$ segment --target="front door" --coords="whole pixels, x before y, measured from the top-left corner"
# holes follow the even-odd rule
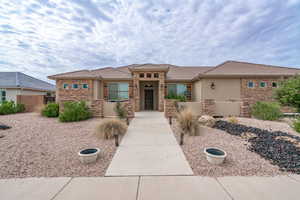
[[[153,90],[148,90],[150,89],[146,90],[145,91],[145,110],[153,110],[154,105],[153,98]]]

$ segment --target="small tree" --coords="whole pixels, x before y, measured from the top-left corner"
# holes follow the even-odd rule
[[[296,108],[299,113],[300,111],[300,76],[296,76],[295,78],[289,79],[286,80],[281,83],[279,88],[275,91],[275,99],[277,99],[282,105],[291,106]]]

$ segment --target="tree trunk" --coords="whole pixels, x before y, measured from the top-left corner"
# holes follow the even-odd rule
[[[172,125],[172,117],[170,115],[169,120],[169,124]]]
[[[118,147],[119,145],[119,136],[116,134],[114,135],[115,139],[115,146]]]
[[[129,118],[127,116],[126,120],[126,124],[129,125]]]
[[[183,145],[184,143],[184,134],[185,133],[181,132],[180,137],[180,145]]]

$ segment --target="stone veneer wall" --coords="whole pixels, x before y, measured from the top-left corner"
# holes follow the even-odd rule
[[[164,104],[164,111],[165,117],[174,117],[176,113],[176,104],[177,100],[171,99],[165,99]]]
[[[56,87],[57,93],[56,91],[57,96],[57,100],[58,102],[65,101],[89,101],[93,100],[93,89],[94,85],[93,84],[93,80],[57,80],[56,83]],[[78,84],[79,86],[79,88],[78,89],[74,89],[72,88],[72,84]],[[63,86],[64,83],[69,84],[69,88],[68,89],[64,89]],[[81,88],[82,83],[83,84],[88,84],[88,88]]]
[[[215,113],[216,107],[215,100],[213,99],[204,99],[202,102],[202,110],[203,114],[213,116]]]
[[[272,82],[277,82],[277,84],[279,83],[281,79],[279,78],[245,78],[241,79],[241,99],[247,99],[247,101],[251,104],[253,104],[257,102],[258,101],[274,101],[273,96],[273,92],[274,88],[272,88]],[[248,81],[253,81],[254,85],[255,85],[254,88],[248,88]],[[262,80],[263,81],[267,83],[266,87],[262,88],[259,85],[259,84]]]

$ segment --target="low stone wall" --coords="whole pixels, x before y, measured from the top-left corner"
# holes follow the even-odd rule
[[[97,100],[93,100],[90,105],[90,109],[93,115],[93,116],[98,117],[104,117],[103,113],[104,107],[104,101],[103,99],[99,99]]]
[[[130,99],[130,100],[123,102],[122,103],[127,111],[127,117],[129,118],[133,118],[135,117],[134,106],[134,99]]]
[[[216,107],[215,100],[213,99],[204,99],[202,102],[202,108],[203,114],[213,116],[215,115]]]
[[[165,99],[164,104],[164,109],[165,117],[174,117],[176,112],[176,104],[177,100],[173,99]]]

